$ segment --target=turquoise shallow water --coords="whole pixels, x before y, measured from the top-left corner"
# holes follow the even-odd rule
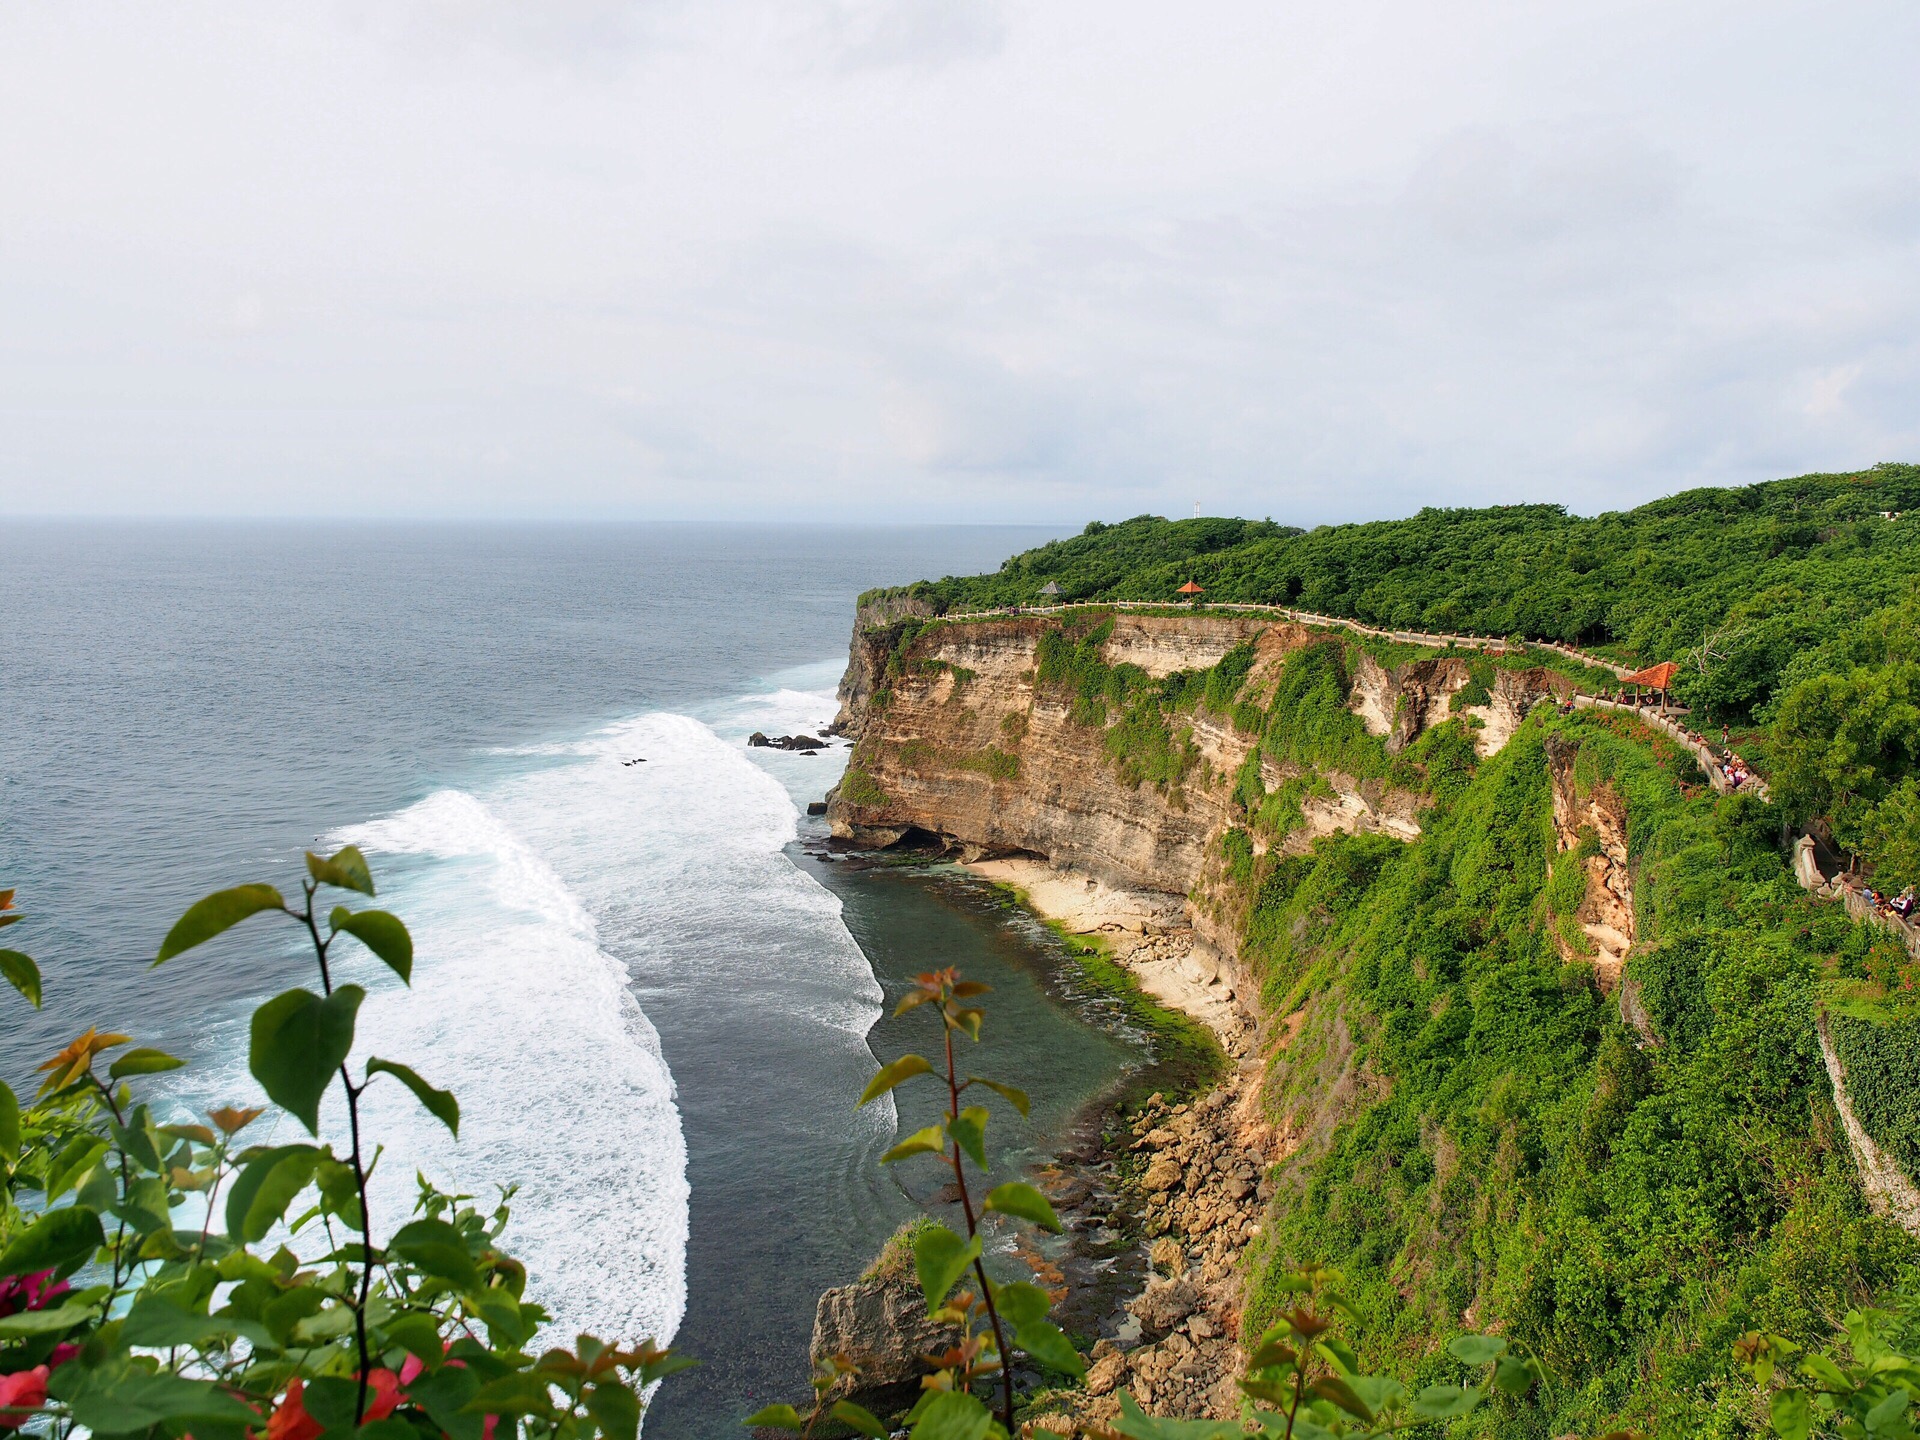
[[[362,1039],[459,1092],[466,1118],[457,1147],[395,1096],[373,1118],[389,1147],[378,1208],[402,1215],[414,1165],[470,1190],[521,1182],[513,1239],[558,1324],[627,1337],[671,1332],[708,1362],[649,1421],[651,1436],[721,1436],[762,1399],[802,1387],[813,1295],[855,1273],[911,1200],[871,1163],[892,1139],[894,1115],[849,1108],[893,1029],[874,1025],[899,978],[943,955],[995,974],[1006,1066],[1034,1068],[1063,1113],[1126,1057],[1039,986],[1021,987],[1018,935],[915,880],[850,875],[803,855],[797,802],[824,791],[837,762],[746,750],[748,731],[824,724],[857,592],[874,584],[990,567],[1044,533],[989,529],[861,530],[692,526],[508,527],[22,524],[0,552],[0,885],[17,885],[31,921],[7,934],[46,962],[47,1010],[5,1009],[0,1071],[15,1080],[85,1023],[111,1024],[190,1058],[164,1098],[180,1108],[249,1097],[252,1081],[231,1059],[257,999],[307,977],[288,937],[255,925],[153,973],[143,964],[174,915],[205,890],[253,878],[292,882],[303,846],[355,840],[369,851],[386,903],[410,921],[420,950],[412,991],[370,970]]]

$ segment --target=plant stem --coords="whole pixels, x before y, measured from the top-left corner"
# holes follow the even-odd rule
[[[371,1216],[366,1174],[362,1154],[358,1101],[363,1087],[355,1087],[348,1066],[343,1062],[339,1071],[347,1099],[351,1143],[350,1160],[361,1215],[359,1229],[363,1246],[357,1298],[354,1304],[355,1330],[359,1367],[355,1417],[356,1426],[364,1420],[369,1386],[370,1360],[366,1316],[372,1269]],[[306,902],[304,913],[299,916],[309,931],[319,965],[324,994],[332,995],[332,984],[326,955],[330,939],[323,940],[318,932],[313,903],[317,882],[303,882]]]
[[[1014,1434],[1011,1358],[981,1257],[976,1257],[973,1264],[994,1334],[1002,1372],[1002,1422],[1009,1436]],[[966,1181],[959,1143],[954,1141],[951,1158],[970,1240],[977,1235],[977,1224]],[[950,1120],[957,1120],[959,1091],[953,1051],[952,1026],[942,1015],[945,1028],[945,1061],[950,1094]]]

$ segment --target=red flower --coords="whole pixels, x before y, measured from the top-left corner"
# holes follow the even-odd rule
[[[70,1287],[66,1282],[49,1283],[54,1272],[49,1269],[27,1275],[10,1276],[0,1280],[0,1317],[10,1316],[21,1311],[32,1311],[44,1308],[69,1291]]]
[[[403,1363],[398,1378],[398,1386],[409,1385],[426,1371],[426,1366],[417,1356],[409,1354]],[[483,1430],[483,1440],[493,1440],[499,1416],[489,1414],[484,1417]],[[391,1412],[392,1405],[377,1414],[373,1407],[369,1406],[368,1420],[379,1418]],[[380,1377],[391,1373],[377,1369],[373,1374],[373,1383],[377,1388],[380,1384]],[[448,1368],[466,1368],[464,1361],[454,1359],[446,1362]],[[397,1399],[405,1399],[404,1394]]]
[[[302,1399],[303,1383],[299,1376],[289,1380],[285,1395],[270,1417],[267,1428],[267,1440],[318,1440],[324,1428],[306,1412]]]
[[[369,1373],[367,1379],[370,1393],[363,1422],[369,1422],[389,1417],[405,1397],[402,1392],[400,1379],[392,1371],[382,1368],[376,1368]]]
[[[40,1365],[31,1370],[0,1376],[0,1429],[18,1429],[47,1399],[48,1366]]]

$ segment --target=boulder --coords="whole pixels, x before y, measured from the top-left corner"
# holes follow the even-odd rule
[[[1185,1251],[1177,1240],[1170,1236],[1163,1236],[1154,1241],[1149,1252],[1149,1261],[1155,1269],[1169,1273],[1176,1273],[1185,1268]]]
[[[756,748],[767,747],[772,743],[764,733],[755,731],[750,735],[747,742],[748,746]]]
[[[821,816],[827,813],[827,802],[823,800],[808,803],[806,813],[810,816]]]
[[[1162,1153],[1155,1157],[1148,1167],[1141,1181],[1142,1188],[1152,1194],[1171,1190],[1182,1181],[1182,1168],[1178,1160],[1170,1154]]]
[[[882,1271],[853,1284],[827,1290],[818,1302],[809,1353],[816,1367],[833,1354],[843,1355],[858,1368],[851,1393],[868,1393],[900,1386],[916,1387],[926,1368],[920,1356],[942,1351],[957,1341],[954,1329],[929,1321],[925,1302],[909,1267]]]
[[[1089,1370],[1085,1379],[1086,1388],[1089,1394],[1096,1396],[1106,1395],[1115,1389],[1126,1377],[1128,1370],[1128,1361],[1125,1354],[1115,1351],[1098,1360]]]
[[[1139,1320],[1144,1332],[1163,1333],[1174,1329],[1198,1308],[1200,1298],[1194,1285],[1182,1277],[1168,1281],[1153,1283],[1128,1306],[1130,1313]]]

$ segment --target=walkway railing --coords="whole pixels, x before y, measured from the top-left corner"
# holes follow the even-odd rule
[[[1350,617],[1332,616],[1280,606],[1238,602],[1208,602],[1205,609],[1274,615],[1294,623],[1323,628],[1338,628],[1361,635],[1432,648],[1464,648],[1502,655],[1514,648],[1506,638],[1388,629],[1370,626]],[[1642,707],[1579,693],[1572,702],[1579,707],[1618,710],[1664,732],[1694,754],[1717,794],[1743,790],[1769,800],[1771,792],[1757,775],[1736,785],[1710,747],[1667,716]],[[1045,606],[1027,606],[949,613],[934,618],[941,620],[966,621],[1061,613],[1089,609],[1124,609],[1189,613],[1194,607],[1173,602],[1087,601]],[[1551,650],[1620,678],[1634,672],[1611,661],[1560,641],[1529,641],[1528,645]]]
[[[1370,626],[1354,618],[1321,614],[1275,605],[1241,602],[1206,602],[1204,609],[1276,615],[1294,623],[1323,628],[1339,628],[1353,633],[1396,642],[1436,648],[1456,647],[1503,655],[1514,647],[1506,638],[1393,629]],[[1115,600],[1073,602],[1054,605],[1009,607],[944,614],[933,618],[954,621],[1005,618],[1014,616],[1056,614],[1074,610],[1111,609],[1189,612],[1195,607],[1176,602]],[[1549,649],[1587,665],[1606,670],[1619,679],[1633,672],[1629,668],[1562,642],[1541,640],[1525,642],[1538,648]]]
[[[1770,790],[1757,775],[1736,785],[1708,744],[1698,740],[1671,717],[1636,706],[1580,693],[1572,699],[1575,707],[1608,709],[1632,715],[1648,726],[1663,731],[1693,754],[1707,776],[1711,787],[1720,794],[1741,792],[1756,794],[1763,800],[1770,800]]]

